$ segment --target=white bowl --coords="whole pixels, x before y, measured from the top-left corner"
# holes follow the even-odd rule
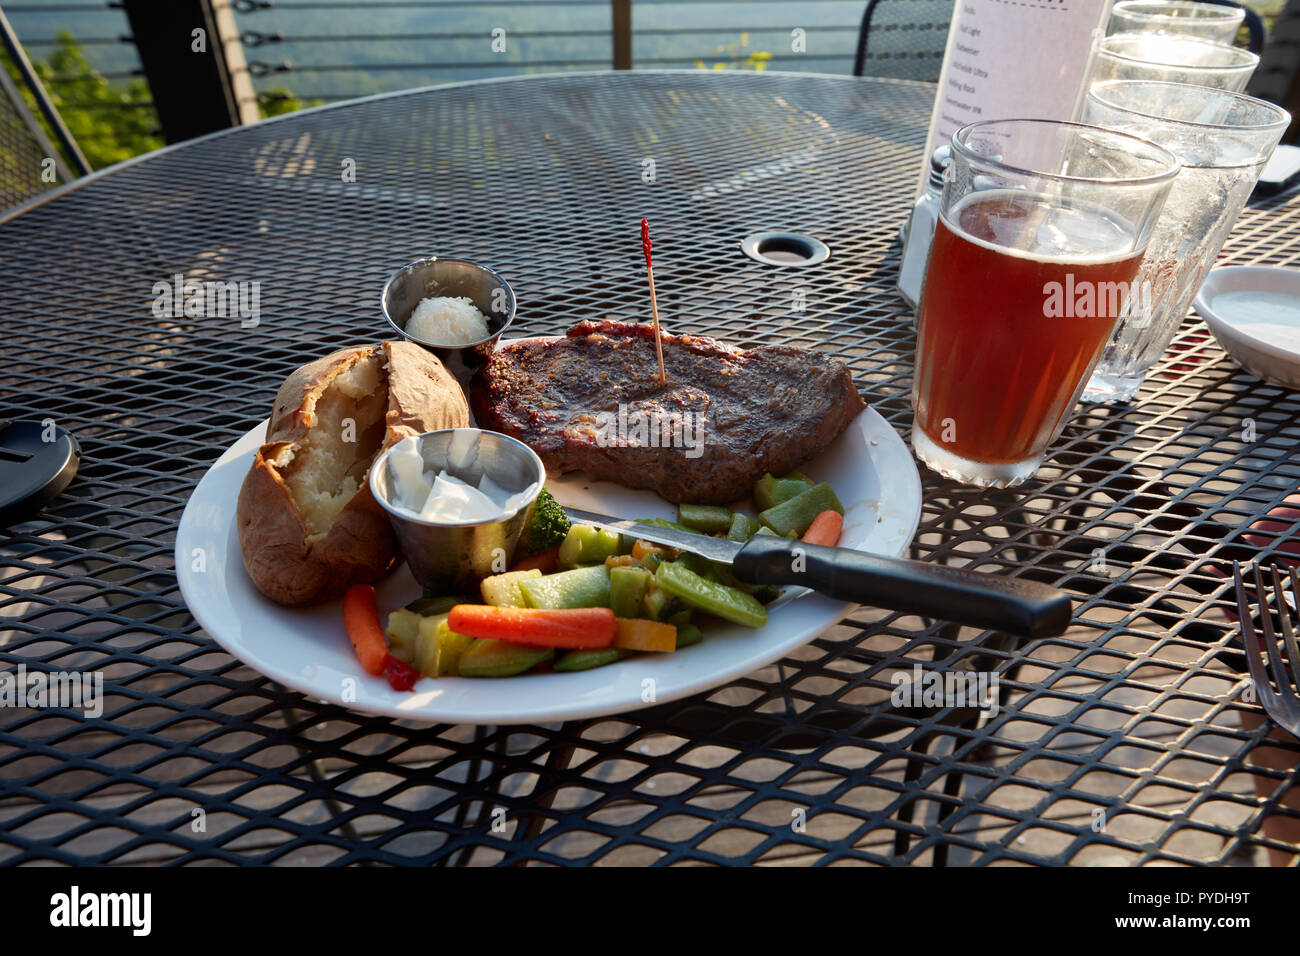
[[[1243,368],[1260,377],[1289,388],[1300,389],[1300,270],[1277,267],[1225,266],[1212,269],[1199,290],[1194,306],[1225,350]]]

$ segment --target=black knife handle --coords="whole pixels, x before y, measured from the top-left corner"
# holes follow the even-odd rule
[[[848,549],[813,545],[772,535],[756,535],[737,553],[732,570],[738,579],[754,584],[803,586],[837,599],[933,617],[962,624],[1034,638],[1060,635],[1070,624],[1073,606],[1068,593],[1039,582],[904,559],[886,557]]]

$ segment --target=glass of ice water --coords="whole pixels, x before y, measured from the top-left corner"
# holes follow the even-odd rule
[[[1205,276],[1213,264],[1266,163],[1290,121],[1290,114],[1277,106],[1243,94],[1176,83],[1111,80],[1090,89],[1084,107],[1084,122],[1137,135],[1167,148],[1181,163],[1119,322],[1081,397],[1088,402],[1127,401],[1137,392],[1149,370],[1169,345]]]
[[[1101,38],[1096,49],[1088,86],[1111,80],[1146,80],[1190,84],[1242,92],[1259,63],[1259,57],[1248,50],[1193,37],[1158,33],[1121,33]]]
[[[1245,12],[1244,8],[1187,0],[1121,0],[1114,6],[1108,26],[1107,33],[1160,33],[1190,36],[1222,44],[1232,45],[1244,21]]]

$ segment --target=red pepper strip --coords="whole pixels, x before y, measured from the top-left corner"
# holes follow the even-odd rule
[[[558,556],[559,550],[558,546],[520,560],[509,569],[513,571],[521,571],[535,569],[541,570],[544,575],[555,571],[558,565]]]
[[[389,654],[386,659],[384,667],[384,675],[393,689],[397,691],[410,691],[418,680],[423,676],[418,670]]]

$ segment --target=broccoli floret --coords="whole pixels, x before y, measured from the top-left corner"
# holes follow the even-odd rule
[[[518,554],[522,556],[530,556],[559,545],[565,538],[571,523],[562,508],[547,489],[543,488],[535,502],[530,520],[523,532],[518,547]]]

